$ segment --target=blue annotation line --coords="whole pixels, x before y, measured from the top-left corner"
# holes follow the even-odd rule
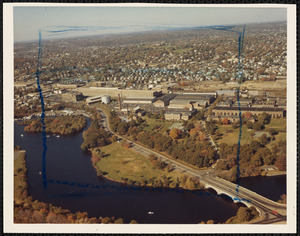
[[[239,96],[241,83],[242,82],[243,68],[243,46],[244,40],[245,26],[244,24],[243,31],[244,32],[240,32],[239,35],[239,52],[238,65],[238,69],[241,71],[238,71],[238,81],[239,85],[237,89],[237,96],[239,115],[239,120],[240,124],[239,131],[239,135],[237,151],[237,177],[236,182],[237,180],[237,185],[236,189],[237,197],[239,196],[239,186],[240,168],[239,164],[240,154],[241,138],[242,134],[242,117],[240,104],[240,100]]]
[[[40,66],[41,68],[41,58],[42,46],[41,31],[39,31],[39,45],[38,56],[37,69],[36,76],[38,89],[41,102],[42,112],[41,116],[42,130],[43,151],[42,160],[42,170],[43,186],[45,191],[47,187],[46,167],[46,161],[47,145],[47,141],[45,127],[45,107],[42,90],[40,84],[39,78],[41,73]]]
[[[104,189],[108,188],[115,189],[120,191],[125,190],[130,190],[130,189],[138,191],[147,191],[154,190],[163,191],[163,188],[153,188],[137,186],[132,185],[128,186],[115,186],[107,184],[102,186],[93,184],[88,184],[76,182],[63,181],[51,179],[48,179],[47,182],[51,184],[69,185],[70,186],[84,188],[99,189]],[[209,196],[213,198],[216,197],[221,197],[223,196],[207,192],[198,191],[197,195],[202,196]],[[250,203],[251,201],[247,199],[240,198],[234,197],[230,198],[234,201],[242,202],[246,202]],[[174,191],[179,192],[183,192],[187,190],[182,189],[177,189]]]
[[[239,198],[239,187],[240,167],[239,161],[240,157],[240,152],[242,129],[242,117],[240,103],[239,95],[242,78],[243,72],[243,45],[244,41],[245,25],[244,25],[242,33],[241,31],[233,30],[234,26],[225,26],[220,25],[220,26],[199,27],[196,28],[205,28],[209,29],[225,31],[238,33],[239,37],[238,42],[239,43],[238,48],[239,53],[238,56],[238,81],[239,85],[237,89],[237,98],[239,114],[239,120],[240,124],[239,131],[238,145],[237,152],[237,173],[236,178],[237,184],[236,191],[237,197],[235,198]]]

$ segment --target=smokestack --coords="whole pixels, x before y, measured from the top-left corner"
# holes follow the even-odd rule
[[[118,94],[118,98],[119,108],[120,113],[121,111],[121,103],[120,94]]]

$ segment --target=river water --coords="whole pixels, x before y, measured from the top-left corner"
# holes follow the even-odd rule
[[[238,205],[229,200],[218,197],[213,193],[209,193],[205,191],[193,191],[174,189],[159,189],[131,187],[105,179],[98,177],[94,168],[92,165],[90,155],[82,151],[79,146],[83,143],[82,132],[77,135],[71,136],[58,137],[51,135],[47,138],[46,173],[48,182],[47,187],[44,187],[42,177],[39,173],[42,169],[42,157],[43,147],[41,134],[32,134],[24,132],[24,126],[15,124],[14,127],[14,139],[15,145],[19,145],[27,151],[28,187],[29,194],[35,199],[68,209],[73,212],[80,211],[86,211],[90,217],[94,217],[106,216],[118,218],[123,218],[126,223],[133,219],[141,223],[185,224],[198,223],[202,221],[213,220],[217,223],[225,222],[227,219],[236,214]],[[148,214],[149,210],[155,214]],[[89,119],[87,127],[91,124]]]

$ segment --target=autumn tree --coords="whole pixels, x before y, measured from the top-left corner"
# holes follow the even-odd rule
[[[178,128],[174,128],[170,131],[169,136],[173,139],[179,139],[181,136],[181,130],[177,129]]]
[[[224,125],[228,125],[229,123],[229,122],[228,118],[224,118],[222,121],[223,126]]]

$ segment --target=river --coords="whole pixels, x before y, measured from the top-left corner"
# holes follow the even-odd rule
[[[86,211],[90,217],[95,217],[106,216],[118,218],[123,218],[125,222],[129,222],[134,219],[141,223],[185,224],[198,223],[202,221],[213,220],[217,223],[222,223],[232,216],[236,214],[238,206],[230,200],[221,198],[211,193],[208,196],[206,191],[192,191],[176,189],[156,189],[148,188],[130,187],[120,183],[101,178],[96,175],[96,171],[92,165],[90,155],[82,151],[79,146],[83,143],[82,132],[76,135],[59,137],[51,135],[47,138],[46,171],[48,183],[45,189],[43,185],[42,177],[39,173],[42,169],[42,157],[43,147],[41,134],[24,133],[24,125],[14,124],[14,139],[15,145],[19,145],[27,151],[28,187],[29,194],[35,199],[71,210],[72,212],[81,211]],[[149,210],[155,214],[148,214]],[[89,119],[87,127],[91,124]],[[23,138],[20,134],[24,134]],[[76,186],[79,182],[80,186]]]

